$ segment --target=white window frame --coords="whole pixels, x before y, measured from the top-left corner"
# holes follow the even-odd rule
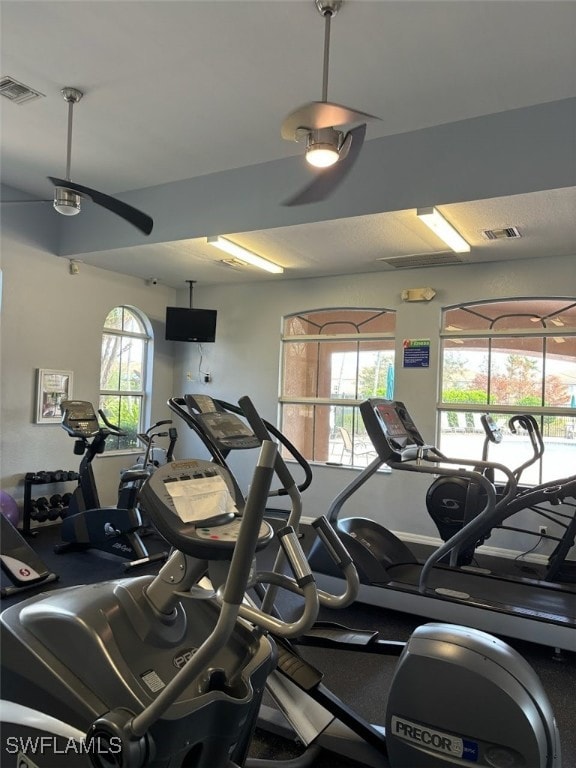
[[[140,378],[141,386],[138,390],[131,389],[99,390],[99,400],[104,397],[130,397],[139,398],[141,403],[139,411],[140,419],[137,429],[141,433],[144,429],[144,422],[147,412],[147,394],[150,389],[148,380],[151,367],[149,363],[150,347],[153,341],[153,336],[150,322],[145,313],[135,307],[127,305],[117,305],[109,310],[105,319],[102,331],[102,339],[105,335],[126,338],[140,339],[143,343],[141,367],[142,369]],[[111,313],[117,309],[121,309],[123,313],[127,311],[133,316],[145,330],[142,332],[138,332],[108,327],[106,322]],[[106,448],[106,455],[114,455],[136,453],[142,453],[142,446],[135,445],[130,448]],[[109,438],[108,444],[112,444],[114,438]],[[102,355],[99,368],[102,369]]]

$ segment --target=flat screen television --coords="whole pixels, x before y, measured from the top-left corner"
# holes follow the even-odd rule
[[[166,307],[165,339],[170,341],[215,342],[217,310],[193,308]]]

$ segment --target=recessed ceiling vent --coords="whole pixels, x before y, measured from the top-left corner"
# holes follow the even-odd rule
[[[220,263],[225,265],[229,267],[237,268],[241,268],[246,267],[246,263],[234,257],[222,259],[221,258]]]
[[[483,230],[482,235],[489,240],[519,239],[522,235],[517,227],[507,227],[505,228]]]
[[[0,95],[14,103],[19,104],[23,104],[43,96],[43,94],[17,81],[10,76],[0,78]]]
[[[396,269],[448,265],[453,265],[463,263],[463,260],[454,253],[450,252],[441,252],[429,254],[429,253],[387,258],[381,258],[376,261],[381,261]]]

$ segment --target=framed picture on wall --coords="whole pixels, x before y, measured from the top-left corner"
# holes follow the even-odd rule
[[[57,424],[61,422],[60,402],[72,398],[72,392],[73,372],[47,369],[37,369],[37,393],[36,424]]]

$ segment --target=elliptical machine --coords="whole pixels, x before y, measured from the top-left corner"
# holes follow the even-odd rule
[[[277,451],[272,441],[264,441],[245,504],[234,505],[234,486],[227,470],[205,460],[183,460],[159,467],[142,488],[142,498],[155,526],[176,549],[156,577],[144,576],[66,589],[33,598],[5,611],[1,616],[3,751],[16,756],[18,767],[55,768],[92,765],[96,768],[231,768],[244,764],[266,681],[277,661],[276,645],[267,635],[285,639],[307,631],[317,618],[319,593],[294,529],[286,525],[276,536],[292,573],[256,573],[253,555],[271,542],[273,530],[263,517]],[[246,588],[255,583],[288,589],[302,597],[298,615],[287,622],[245,601]],[[340,549],[335,535],[329,530],[330,552]],[[347,590],[347,600],[354,600],[354,588]]]
[[[242,517],[230,502],[231,483],[227,472],[207,462],[190,460],[160,467],[145,486],[150,514],[170,543],[179,548],[156,577],[144,576],[61,590],[33,598],[6,610],[0,617],[2,640],[2,754],[14,755],[14,765],[57,768],[92,765],[98,768],[215,768],[231,768],[244,762],[266,677],[275,663],[274,644],[239,617],[254,553],[269,543],[273,531],[262,519],[276,448],[269,442],[262,450]],[[213,565],[221,565],[214,579],[221,589],[207,593],[198,583]],[[305,560],[294,540],[290,549],[296,569],[304,574]],[[306,623],[314,620],[313,581],[307,591]],[[257,611],[249,612],[254,624],[261,618]]]
[[[48,583],[58,580],[58,575],[50,571],[43,561],[29,544],[20,532],[4,515],[0,513],[0,566],[12,582],[12,586],[1,586],[0,591],[0,598],[8,597],[23,591],[42,586]]]
[[[118,427],[110,423],[103,412],[98,411],[106,427],[101,427],[91,402],[70,399],[61,403],[63,429],[71,436],[75,438],[74,453],[83,456],[79,469],[78,484],[69,502],[68,513],[61,523],[60,532],[63,543],[56,545],[55,552],[59,554],[71,551],[94,549],[115,555],[128,561],[124,568],[131,568],[165,560],[168,552],[149,553],[140,536],[142,517],[136,505],[138,489],[150,473],[143,468],[123,473],[119,492],[119,507],[101,507],[92,466],[93,459],[104,451],[106,439],[111,435],[124,435]]]
[[[451,477],[440,477],[432,483],[426,494],[426,505],[443,541],[447,541],[480,513],[486,502],[486,495],[474,480],[456,475]],[[543,580],[570,583],[576,582],[576,563],[567,559],[568,554],[574,545],[576,538],[576,504],[564,500],[564,504],[572,508],[571,514],[560,511],[558,502],[554,508],[543,504],[533,504],[528,507],[543,520],[559,526],[564,532],[559,536],[506,523],[501,523],[494,528],[521,533],[538,539],[556,541],[556,546],[549,556],[547,565],[540,576]],[[536,419],[530,414],[516,414],[509,419],[508,428],[514,436],[522,429],[529,438],[532,455],[511,472],[518,487],[517,492],[519,496],[530,491],[530,487],[520,485],[523,473],[543,456],[545,445]],[[487,462],[490,445],[499,445],[503,439],[502,431],[488,413],[482,415],[480,420],[485,433],[482,455],[482,461]],[[467,565],[472,562],[476,549],[488,539],[493,529],[484,532],[477,541],[459,552],[457,565]],[[487,467],[482,474],[496,487],[497,499],[506,494],[509,483],[498,483],[492,468]]]
[[[486,491],[473,476],[465,477],[456,474],[438,477],[431,485],[426,494],[426,506],[429,514],[433,520],[443,541],[447,541],[479,514],[485,508],[487,501]],[[487,463],[489,443],[501,443],[503,433],[491,416],[487,413],[481,415],[480,420],[485,433],[482,455],[482,461]],[[459,551],[456,564],[460,566],[469,565],[473,560],[475,551],[491,534],[487,530],[479,539]],[[477,469],[490,483],[494,484],[494,468],[489,465]],[[517,482],[519,476],[513,473]]]

